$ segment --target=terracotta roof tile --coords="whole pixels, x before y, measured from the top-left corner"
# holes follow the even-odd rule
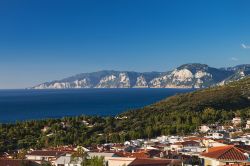
[[[192,145],[199,145],[199,142],[191,140],[187,141],[181,142],[176,142],[172,145],[181,145],[185,146]]]
[[[32,151],[28,154],[26,155],[41,156],[59,156],[65,154],[65,152],[61,151],[56,151],[42,150],[34,150],[36,151]]]
[[[126,157],[141,158],[149,158],[149,154],[148,154],[144,152],[136,152],[132,153],[126,152],[116,152],[115,155],[122,157]]]
[[[191,140],[196,141],[194,140],[198,141],[203,139],[203,137],[188,137],[183,139],[186,141]]]
[[[221,160],[246,160],[249,158],[243,153],[247,152],[242,149],[240,149],[236,147],[233,145],[229,145],[227,146],[223,146],[210,148],[207,152],[201,154],[202,156],[216,159]]]

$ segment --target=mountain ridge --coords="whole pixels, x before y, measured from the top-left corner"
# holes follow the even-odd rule
[[[69,77],[59,80],[48,82],[43,83],[32,87],[31,89],[57,89],[80,88],[204,88],[217,85],[222,85],[234,81],[239,80],[249,75],[250,75],[250,64],[244,64],[226,68],[217,68],[211,67],[205,64],[195,63],[188,63],[180,66],[170,71],[162,72],[144,72],[126,71],[104,70],[95,72],[87,73],[82,73]]]

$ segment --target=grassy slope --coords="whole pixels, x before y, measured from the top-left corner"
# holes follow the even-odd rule
[[[233,110],[242,109],[250,107],[250,77],[249,77],[242,80],[228,84],[229,85],[215,87],[204,89],[189,93],[176,95],[168,98],[139,110],[124,113],[129,116],[132,112],[133,114],[137,114],[141,111],[179,111],[202,111],[206,108],[222,109],[227,110]]]

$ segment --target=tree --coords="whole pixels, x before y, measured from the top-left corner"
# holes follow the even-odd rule
[[[104,157],[103,156],[99,157],[97,156],[95,156],[89,159],[87,159],[87,163],[86,161],[87,166],[103,166],[105,161],[104,162]]]
[[[41,166],[52,166],[52,164],[50,162],[46,161],[42,161]]]
[[[86,161],[88,156],[87,152],[84,151],[82,147],[78,147],[76,152],[71,155],[71,162],[81,162],[81,165],[84,166],[88,166],[86,165],[87,163]]]
[[[23,149],[19,151],[17,155],[17,159],[19,159],[24,160],[26,157],[27,151],[24,149]]]

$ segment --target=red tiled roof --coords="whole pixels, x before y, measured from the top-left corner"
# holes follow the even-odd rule
[[[74,152],[77,150],[73,150],[76,148],[72,146],[62,146],[60,147],[54,147],[48,148],[45,150],[52,151],[57,151],[70,152]]]
[[[223,139],[222,139],[214,139],[214,141],[221,143],[223,143],[227,141]]]
[[[182,145],[182,142],[176,142],[171,145]]]
[[[203,137],[192,137],[194,136],[190,137],[184,138],[185,141],[191,140],[196,141],[194,140],[198,141],[203,139]]]
[[[192,137],[188,137],[184,138],[184,141],[192,140],[193,141],[208,140],[210,138],[203,137],[199,137],[191,136]]]
[[[0,159],[0,166],[22,166],[23,164],[31,166],[31,165],[35,165],[36,164],[31,161],[27,160],[21,160],[7,159]]]
[[[28,154],[26,155],[41,156],[59,156],[65,154],[65,152],[61,151],[53,151],[45,150],[47,151],[43,150],[34,150],[36,151],[32,151]]]
[[[185,146],[192,145],[199,145],[199,142],[191,140],[187,141],[181,142],[176,142],[172,145],[181,145]]]
[[[126,157],[139,158],[149,158],[149,154],[148,154],[144,152],[136,152],[132,153],[124,152],[116,152],[115,154],[118,156],[122,157]]]
[[[249,154],[250,152],[250,146],[248,145],[235,145],[236,148],[237,146],[237,148],[248,152]]]
[[[221,160],[243,160],[243,161],[248,159],[248,157],[243,153],[247,152],[242,149],[240,149],[233,145],[229,145],[227,146],[214,147],[207,150],[209,151],[201,154],[202,156],[216,159]]]
[[[171,164],[173,160],[169,160],[157,159],[136,159],[127,166],[167,166]]]

